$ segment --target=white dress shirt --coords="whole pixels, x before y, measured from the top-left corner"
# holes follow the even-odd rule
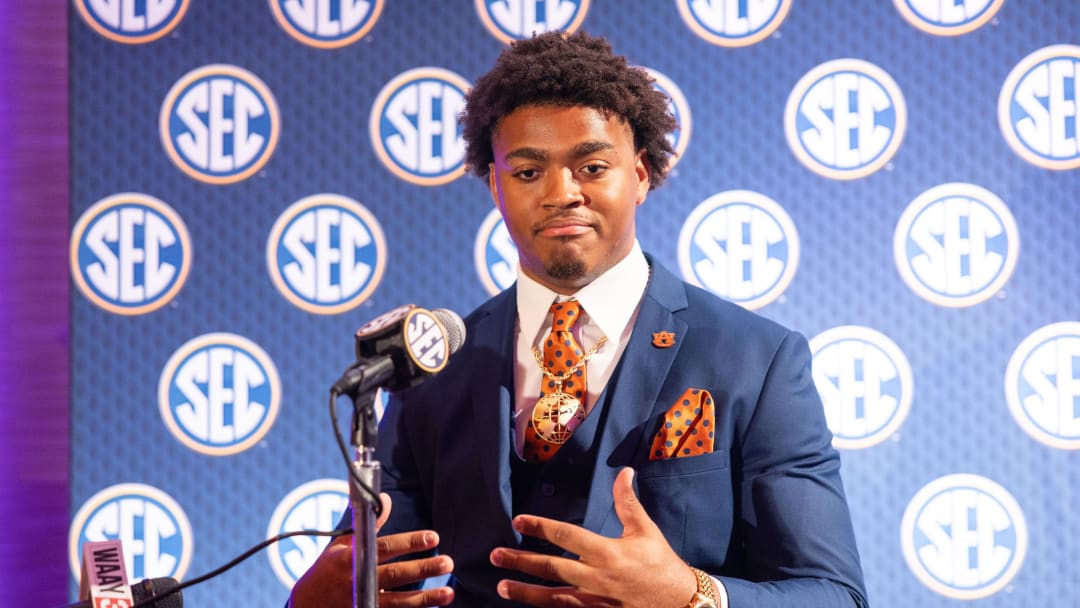
[[[602,336],[608,339],[586,363],[587,379],[586,414],[590,411],[609,380],[628,342],[649,277],[649,266],[636,240],[633,247],[625,258],[589,284],[570,296],[560,295],[525,275],[519,265],[517,276],[517,325],[515,335],[515,450],[521,456],[526,426],[539,395],[543,373],[533,354],[534,347],[543,351],[543,342],[551,331],[552,317],[549,308],[553,302],[574,299],[580,303],[583,313],[573,331],[584,353],[589,353]]]

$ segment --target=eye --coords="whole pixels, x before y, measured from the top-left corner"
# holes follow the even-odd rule
[[[607,166],[601,163],[590,163],[582,166],[581,172],[589,176],[598,176],[606,172]]]
[[[538,173],[537,169],[529,168],[523,168],[515,170],[511,174],[516,178],[526,181],[532,181],[537,177]]]

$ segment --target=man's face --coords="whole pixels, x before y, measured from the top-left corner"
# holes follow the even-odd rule
[[[635,151],[631,127],[616,116],[608,117],[596,109],[585,107],[532,106],[520,108],[502,118],[492,136],[494,158],[488,179],[492,196],[517,247],[523,272],[558,293],[572,294],[624,258],[632,248],[635,235],[635,210],[645,199],[649,189],[649,179],[643,151]]]

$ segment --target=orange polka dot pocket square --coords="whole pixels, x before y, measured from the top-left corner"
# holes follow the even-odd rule
[[[709,453],[714,450],[715,412],[713,399],[708,391],[702,389],[688,388],[665,414],[659,430],[655,436],[650,451],[650,460],[660,460],[670,458],[688,457]]]

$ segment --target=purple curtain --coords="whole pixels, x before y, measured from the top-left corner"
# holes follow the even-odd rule
[[[67,245],[69,220],[67,69],[67,2],[5,2],[0,2],[0,226],[0,325],[4,338],[0,353],[0,515],[6,530],[0,543],[0,570],[6,574],[0,589],[0,605],[56,606],[65,603],[69,577],[66,556],[66,533],[69,510],[68,354],[69,348]]]

